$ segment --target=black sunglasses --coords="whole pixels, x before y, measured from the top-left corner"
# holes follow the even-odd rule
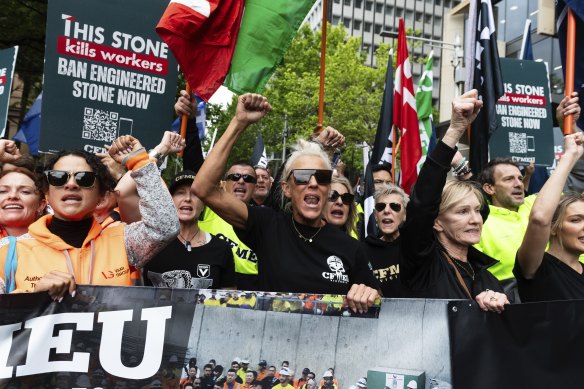
[[[88,171],[70,172],[59,170],[48,170],[43,173],[46,175],[48,183],[52,186],[56,187],[60,187],[65,186],[73,174],[76,183],[79,187],[90,188],[94,186],[97,177],[96,173]]]
[[[332,190],[329,195],[328,200],[331,202],[336,202],[338,199],[340,197],[343,204],[348,205],[352,203],[354,199],[354,195],[350,193],[339,194],[336,190]]]
[[[383,212],[389,204],[390,209],[397,213],[401,211],[402,207],[402,205],[398,203],[393,202],[389,203],[380,202],[375,204],[375,210],[378,212]]]
[[[252,176],[254,175],[247,174],[233,173],[235,174],[230,174],[226,176],[226,179],[236,182],[240,180],[242,178],[245,183],[250,183],[255,184],[257,181],[256,177]]]
[[[295,169],[290,172],[288,179],[292,176],[296,185],[305,185],[309,183],[311,177],[314,176],[314,177],[318,184],[324,185],[326,184],[330,184],[332,179],[332,170],[320,169]]]

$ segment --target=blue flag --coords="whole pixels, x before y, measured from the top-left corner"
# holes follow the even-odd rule
[[[39,155],[40,121],[42,99],[42,92],[41,92],[25,116],[18,131],[13,138],[13,140],[28,144],[30,155]]]

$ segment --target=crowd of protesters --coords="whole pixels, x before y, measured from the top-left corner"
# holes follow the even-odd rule
[[[157,166],[165,156],[184,150],[186,142],[177,134],[166,132],[159,145],[149,151],[135,138],[125,134],[106,147],[109,153],[96,155],[82,151],[62,151],[36,167],[32,158],[21,156],[13,141],[0,140],[0,233],[4,237],[0,242],[0,287],[5,293],[46,292],[57,302],[66,294],[75,295],[75,284],[132,285],[346,295],[348,307],[354,312],[364,312],[380,297],[454,298],[475,300],[482,309],[501,313],[510,302],[583,298],[584,294],[583,268],[578,259],[584,251],[584,196],[561,191],[583,153],[583,137],[579,132],[565,137],[564,153],[557,167],[538,195],[524,197],[531,167],[525,168],[525,176],[511,159],[496,159],[475,179],[465,158],[457,150],[458,142],[483,105],[474,90],[454,99],[450,126],[424,164],[410,196],[392,182],[391,171],[382,165],[372,167],[375,189],[372,217],[378,232],[362,238],[367,227],[362,205],[356,202],[356,190],[342,174],[342,161],[335,169],[331,163],[331,152],[344,144],[344,136],[330,126],[309,140],[299,140],[278,173],[242,160],[227,166],[230,154],[243,132],[270,112],[271,105],[262,95],[250,94],[239,96],[235,116],[206,159],[184,155],[189,164],[165,186]],[[565,115],[580,116],[577,94],[561,101],[557,113],[560,123]],[[177,114],[195,115],[194,99],[183,91],[174,108]]]

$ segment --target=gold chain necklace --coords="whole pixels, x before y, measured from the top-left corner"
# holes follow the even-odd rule
[[[302,239],[306,242],[308,243],[312,243],[314,238],[319,233],[323,226],[321,225],[315,233],[310,237],[306,237],[300,232],[296,226],[293,216],[292,218],[293,226],[298,235],[298,237]]]

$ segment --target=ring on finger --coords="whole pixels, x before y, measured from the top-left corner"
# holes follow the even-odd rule
[[[490,298],[490,301],[496,301],[499,299],[493,296]]]

